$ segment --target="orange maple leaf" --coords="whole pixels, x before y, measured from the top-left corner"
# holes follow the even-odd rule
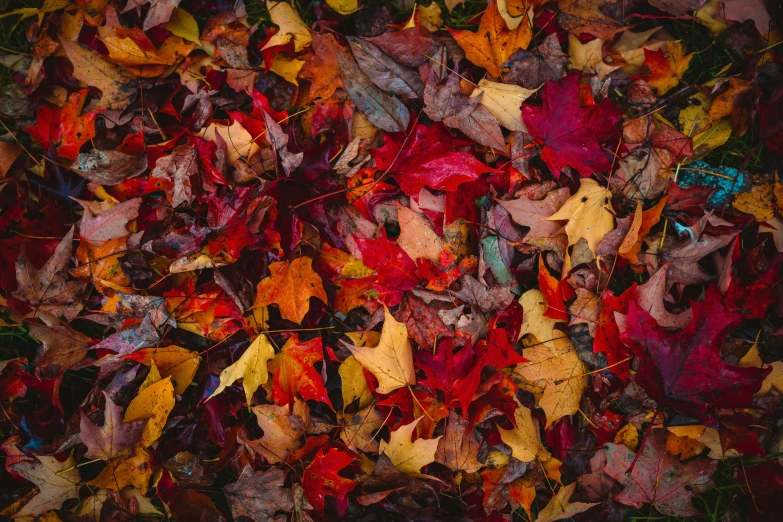
[[[271,398],[278,406],[289,404],[293,407],[293,400],[297,392],[302,399],[307,400],[311,399],[332,405],[324,385],[320,372],[313,367],[314,363],[323,361],[323,351],[321,338],[317,338],[307,341],[300,341],[295,333],[286,343],[282,349],[268,365],[269,370],[273,372],[273,386]]]
[[[305,256],[289,262],[277,262],[270,265],[271,276],[260,281],[257,286],[257,295],[254,306],[266,306],[273,303],[278,305],[282,318],[298,323],[302,321],[309,309],[309,297],[316,297],[326,304],[328,301],[322,283],[321,277],[312,269],[312,259]]]
[[[532,31],[528,23],[524,20],[515,30],[509,30],[495,3],[488,6],[481,19],[478,32],[474,33],[466,30],[449,30],[452,35],[465,52],[467,59],[476,65],[485,68],[489,74],[495,77],[501,77],[501,65],[515,52],[520,49],[526,49],[532,38]]]

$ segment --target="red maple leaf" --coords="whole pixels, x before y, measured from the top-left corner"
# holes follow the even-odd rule
[[[302,479],[302,487],[309,502],[320,514],[324,512],[325,499],[327,495],[335,498],[338,504],[337,509],[341,517],[347,506],[346,495],[358,485],[351,480],[337,475],[340,471],[356,460],[346,452],[333,448],[327,451],[322,448],[317,453],[312,463],[304,471]]]
[[[418,279],[415,275],[416,265],[403,249],[395,244],[385,237],[380,237],[373,239],[367,239],[359,237],[355,241],[362,254],[362,260],[367,267],[377,271],[377,277],[376,282],[380,296],[380,300],[388,306],[394,306],[400,303],[403,293],[415,287],[418,283]]]
[[[94,121],[96,117],[101,111],[92,111],[80,116],[89,89],[73,92],[61,108],[46,105],[39,107],[36,116],[36,123],[23,129],[47,152],[51,147],[59,156],[73,160],[77,156],[82,145],[95,136]]]
[[[615,296],[610,290],[606,289],[601,298],[601,305],[593,347],[595,352],[601,352],[605,353],[611,372],[618,376],[623,382],[627,382],[630,365],[630,361],[621,362],[632,355],[629,349],[620,339],[620,334],[615,317],[615,312],[627,314],[630,301],[635,299],[635,292],[636,284],[619,296]]]
[[[547,307],[544,316],[558,321],[569,322],[569,314],[565,302],[574,297],[574,290],[570,285],[550,274],[542,260],[540,260],[539,265],[538,280],[540,288],[546,299]]]
[[[621,112],[607,98],[599,104],[586,107],[581,106],[578,73],[573,73],[556,82],[549,82],[544,86],[542,108],[523,104],[522,117],[530,135],[542,144],[541,156],[555,177],[559,178],[562,169],[568,165],[577,170],[581,176],[586,177],[595,172],[607,172],[611,167],[599,143],[617,135],[616,126],[621,117]]]
[[[658,325],[655,319],[634,301],[629,302],[626,330],[619,337],[642,362],[640,370],[633,378],[660,405],[672,407],[684,414],[715,424],[713,408],[747,408],[769,370],[757,368],[743,368],[727,364],[721,359],[720,350],[722,343],[729,331],[740,323],[742,316],[729,311],[723,306],[718,291],[714,286],[709,286],[703,302],[692,302],[693,316],[688,326],[677,333],[669,333]]]
[[[323,361],[323,350],[321,337],[306,341],[300,341],[297,334],[293,334],[288,340],[273,361],[269,364],[269,368],[273,373],[273,385],[271,398],[277,405],[284,405],[289,404],[292,408],[294,396],[298,394],[303,400],[315,400],[332,406],[324,385],[320,372],[315,369],[313,364]]]
[[[481,382],[481,375],[484,368],[491,365],[497,369],[508,367],[527,360],[517,353],[512,346],[504,329],[491,329],[486,340],[480,341],[475,350],[469,345],[463,348],[455,357],[451,352],[451,344],[445,342],[440,345],[438,354],[434,356],[421,352],[417,352],[417,365],[424,370],[428,378],[420,383],[423,385],[446,392],[446,403],[457,402],[462,409],[463,417],[467,418],[468,408]]]
[[[371,152],[379,169],[389,170],[404,192],[417,198],[422,188],[426,186],[437,190],[454,191],[463,183],[477,180],[481,174],[500,171],[483,164],[471,153],[453,150],[470,144],[471,142],[453,137],[441,123],[428,126],[417,123],[407,140],[402,133],[386,134],[384,138],[384,145]]]

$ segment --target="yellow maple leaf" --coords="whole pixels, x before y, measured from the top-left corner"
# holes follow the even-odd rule
[[[563,333],[554,329],[557,321],[544,315],[547,309],[547,303],[544,295],[539,289],[531,289],[526,292],[520,297],[519,302],[523,309],[523,322],[520,328],[519,339],[521,339],[528,334],[534,335],[535,339],[532,344],[541,343],[554,349],[554,339],[557,337],[563,337]]]
[[[223,370],[219,378],[220,384],[209,398],[210,399],[222,392],[225,388],[241,378],[248,406],[251,404],[251,400],[258,387],[267,382],[269,377],[268,362],[275,357],[274,349],[265,334],[260,334],[236,362]]]
[[[245,160],[253,156],[260,149],[259,145],[255,143],[254,138],[238,121],[234,121],[231,125],[226,125],[212,122],[201,132],[200,137],[208,141],[217,142],[217,135],[225,142],[227,154],[227,162],[232,166],[243,159]]]
[[[266,306],[273,303],[278,305],[282,318],[298,323],[302,321],[309,309],[309,297],[315,297],[327,304],[328,299],[322,285],[321,277],[312,269],[312,259],[304,256],[289,262],[277,262],[269,265],[271,276],[260,281],[257,286],[257,295],[254,306]]]
[[[423,417],[419,417],[409,424],[400,426],[397,430],[391,432],[389,441],[380,441],[379,452],[385,454],[399,471],[411,474],[418,474],[423,466],[434,462],[440,436],[433,439],[418,439],[414,442],[410,441],[416,426]]]
[[[497,427],[502,441],[511,448],[513,457],[523,462],[531,462],[537,458],[542,461],[550,460],[551,455],[541,444],[538,424],[533,420],[531,410],[517,401],[517,407],[515,411],[515,427],[509,430]]]
[[[123,490],[126,486],[132,486],[140,490],[142,494],[146,493],[150,479],[152,475],[152,461],[151,454],[141,447],[137,446],[134,456],[114,459],[104,468],[98,476],[88,483],[89,484],[98,488],[119,491]]]
[[[578,411],[581,398],[588,381],[584,374],[586,370],[584,363],[580,360],[572,343],[565,336],[554,340],[553,348],[543,343],[524,349],[523,355],[528,361],[517,365],[513,373],[539,397],[539,406],[546,412],[547,428],[555,421],[564,416],[572,415]]]
[[[408,337],[407,327],[396,320],[386,308],[385,310],[385,319],[378,345],[374,348],[366,346],[346,345],[360,364],[372,373],[378,379],[379,385],[377,389],[378,393],[387,394],[397,389],[410,385],[415,384],[416,380],[411,347]]]
[[[552,221],[567,220],[568,222],[565,228],[569,242],[569,246],[575,245],[580,238],[584,238],[587,242],[589,248],[595,254],[598,245],[607,233],[614,229],[614,212],[611,205],[612,192],[592,179],[583,177],[579,190],[565,202],[563,206],[556,213],[545,219]]]

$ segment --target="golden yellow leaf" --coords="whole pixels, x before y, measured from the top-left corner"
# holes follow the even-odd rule
[[[614,217],[611,202],[612,192],[592,179],[583,177],[579,190],[572,196],[565,203],[556,213],[546,219],[552,221],[569,220],[565,228],[569,241],[569,246],[575,245],[580,238],[585,238],[591,251],[595,254],[597,246],[607,233],[614,229]]]
[[[414,442],[410,441],[418,422],[424,417],[419,417],[409,424],[400,426],[397,430],[391,432],[389,441],[380,441],[379,452],[385,454],[399,471],[410,474],[418,474],[423,466],[434,462],[440,436],[433,439],[418,439]]]
[[[539,405],[545,412],[547,420],[547,428],[555,421],[564,416],[571,415],[578,411],[582,394],[587,384],[586,369],[584,363],[580,360],[572,343],[565,336],[555,340],[552,347],[545,344],[541,344],[524,349],[523,355],[528,361],[517,365],[514,370],[514,374],[522,379],[522,381],[533,386],[538,396],[540,393]]]
[[[563,333],[554,329],[557,321],[544,315],[547,309],[547,303],[544,295],[539,289],[531,289],[526,292],[520,297],[519,302],[523,309],[523,322],[520,329],[519,339],[528,334],[534,335],[535,339],[532,343],[541,343],[554,349],[554,339],[557,337],[563,337]]]
[[[718,121],[704,131],[697,134],[693,137],[693,150],[692,159],[698,159],[703,157],[713,150],[725,144],[731,135],[732,131],[731,118],[727,117]]]
[[[570,519],[575,515],[584,512],[598,503],[581,503],[583,502],[570,503],[570,499],[576,487],[577,483],[575,482],[567,486],[562,486],[545,507],[539,513],[535,522],[552,522],[565,519]]]
[[[515,413],[515,421],[516,427],[509,430],[497,427],[502,441],[511,448],[513,457],[523,462],[531,462],[537,458],[542,461],[548,460],[552,455],[541,445],[538,423],[533,420],[531,410],[517,401],[517,407]]]
[[[177,8],[171,19],[163,26],[173,34],[191,42],[200,43],[198,23],[190,13],[181,8]]]
[[[439,5],[434,1],[432,1],[429,6],[418,5],[418,20],[420,25],[431,32],[435,32],[444,26],[444,22],[442,16],[442,11]]]
[[[754,216],[757,222],[764,222],[773,218],[775,214],[774,191],[774,186],[772,182],[763,182],[758,184],[754,184],[749,192],[745,192],[733,195],[732,206],[736,209]]]
[[[296,53],[311,45],[312,37],[308,28],[294,8],[289,3],[280,1],[267,0],[266,4],[272,23],[278,26],[279,31],[273,35],[261,50],[277,46],[284,45],[293,40]]]
[[[260,386],[269,380],[268,361],[275,357],[274,349],[265,334],[260,334],[236,362],[223,370],[219,378],[220,384],[210,397],[210,399],[222,392],[225,388],[241,378],[248,406],[250,406],[253,395]]]
[[[350,14],[358,10],[358,0],[326,0],[326,2],[329,6],[331,8],[338,13],[345,15]]]
[[[411,347],[408,337],[407,328],[404,324],[397,321],[385,307],[385,319],[378,345],[373,348],[365,346],[346,345],[361,365],[368,370],[378,379],[379,385],[377,389],[378,393],[387,394],[397,389],[410,385],[415,384],[416,380]]]
[[[342,427],[340,437],[350,449],[376,453],[379,451],[379,443],[374,437],[377,431],[383,426],[385,418],[378,410],[372,407],[368,407],[351,414],[347,414],[337,413],[338,422]]]
[[[100,89],[102,93],[100,100],[90,108],[95,109],[105,108],[117,110],[124,109],[132,100],[138,90],[131,84],[135,77],[123,68],[106,60],[98,53],[78,43],[64,41],[60,43],[74,68],[73,77],[88,86]]]
[[[338,369],[338,373],[341,379],[341,390],[344,406],[351,404],[354,400],[358,399],[359,409],[364,408],[372,402],[373,396],[367,384],[362,365],[361,365],[352,354],[342,362]]]
[[[278,305],[282,318],[298,323],[302,322],[309,309],[309,301],[312,296],[327,304],[328,299],[322,285],[321,277],[312,269],[312,259],[306,255],[289,262],[278,262],[270,264],[269,268],[271,276],[262,280],[257,284],[257,294],[254,306],[266,306],[274,303]]]
[[[133,456],[120,458],[110,461],[97,477],[88,483],[89,484],[98,488],[119,491],[123,490],[126,486],[132,486],[140,490],[142,494],[146,493],[152,473],[152,462],[150,453],[138,445]]]
[[[482,79],[471,95],[471,98],[481,96],[480,101],[498,121],[500,125],[512,131],[522,131],[526,130],[521,117],[521,103],[537,91],[526,89],[517,85],[494,82]]]
[[[293,58],[281,53],[276,54],[270,67],[271,71],[280,76],[288,82],[298,86],[299,85],[297,79],[300,71],[305,63],[304,61]]]
[[[175,405],[174,389],[170,378],[165,378],[145,388],[133,399],[126,409],[123,421],[130,422],[148,420],[141,434],[140,444],[143,447],[148,447],[158,440],[161,435],[169,414]]]
[[[621,444],[626,446],[630,451],[636,451],[639,441],[639,434],[637,429],[632,423],[628,423],[619,430],[615,436],[614,440],[614,444]]]

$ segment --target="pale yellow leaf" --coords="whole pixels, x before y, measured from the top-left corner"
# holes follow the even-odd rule
[[[299,52],[310,45],[312,41],[312,37],[308,28],[304,23],[298,13],[290,4],[286,2],[267,0],[266,4],[272,23],[278,26],[279,31],[273,35],[261,50],[286,44],[293,40],[295,51]]]
[[[397,389],[410,385],[415,384],[416,380],[411,347],[408,337],[407,328],[404,324],[397,321],[385,307],[385,318],[378,346],[373,348],[365,346],[346,345],[362,366],[368,370],[378,379],[379,385],[377,389],[378,393],[387,394]]]
[[[548,460],[552,455],[541,445],[538,423],[533,420],[531,410],[517,401],[517,407],[515,413],[515,421],[516,427],[508,430],[503,428],[497,427],[502,441],[511,448],[513,457],[523,462],[531,462],[537,458],[542,461]]]
[[[443,241],[435,232],[426,216],[398,203],[397,207],[400,232],[397,243],[412,259],[425,258],[435,263],[439,262],[439,256],[444,247]]]
[[[583,177],[579,190],[572,196],[565,203],[556,213],[546,219],[552,221],[569,220],[565,228],[569,241],[569,245],[575,245],[580,238],[584,238],[593,254],[595,254],[597,246],[607,233],[614,229],[614,216],[611,204],[612,192],[592,179]]]
[[[516,85],[493,82],[482,79],[471,95],[471,98],[480,96],[480,103],[485,106],[498,121],[500,125],[512,131],[526,131],[521,116],[521,103],[536,92]]]
[[[200,137],[208,141],[217,142],[217,135],[225,142],[227,153],[227,162],[232,166],[243,159],[247,159],[253,156],[261,148],[254,142],[254,138],[238,121],[234,121],[231,125],[212,123],[202,131]]]

